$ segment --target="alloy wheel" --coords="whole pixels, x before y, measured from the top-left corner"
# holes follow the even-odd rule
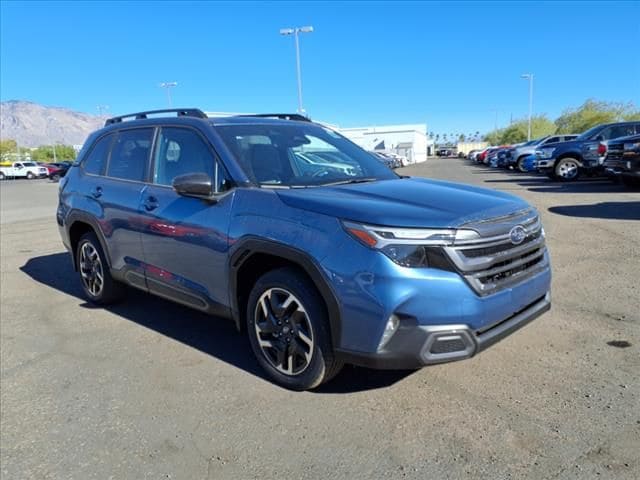
[[[290,292],[281,288],[272,288],[265,291],[259,298],[254,315],[254,322],[256,335],[261,351],[268,362],[279,372],[293,377],[303,372],[310,364],[314,349],[314,338],[313,331],[309,317],[301,301]]]
[[[578,168],[579,168],[577,163],[572,161],[565,161],[559,166],[558,171],[558,176],[564,179],[568,179],[568,180],[572,179],[576,177],[578,172]]]
[[[98,297],[102,292],[104,285],[104,275],[102,263],[98,252],[94,246],[91,243],[87,242],[82,245],[80,252],[80,272],[83,284],[88,292],[94,297]]]

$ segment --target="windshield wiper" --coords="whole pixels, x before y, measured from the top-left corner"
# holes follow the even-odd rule
[[[332,182],[324,183],[320,184],[320,186],[331,186],[338,185],[353,184],[373,182],[378,180],[377,178],[373,177],[367,177],[363,178],[359,178],[349,179]]]

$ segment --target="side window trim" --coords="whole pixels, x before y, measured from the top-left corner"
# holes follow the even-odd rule
[[[156,162],[157,158],[156,154],[159,147],[159,143],[163,129],[173,128],[187,130],[193,132],[200,138],[211,155],[213,162],[214,183],[216,191],[213,193],[221,193],[217,191],[219,172],[222,172],[222,176],[230,183],[230,187],[228,191],[236,187],[231,176],[226,169],[214,147],[200,130],[189,125],[166,124],[156,128],[156,132],[154,137],[152,149],[152,155],[149,168],[148,183],[153,186],[158,187],[173,189],[172,185],[165,185],[155,182],[155,176]]]

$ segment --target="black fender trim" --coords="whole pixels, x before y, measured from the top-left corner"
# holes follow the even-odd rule
[[[70,243],[70,248],[72,247],[71,242],[71,230],[74,224],[78,222],[85,223],[92,227],[100,243],[107,260],[108,267],[111,269],[112,264],[109,251],[107,247],[107,243],[104,234],[97,221],[94,217],[81,211],[73,210],[66,216],[65,223],[66,233]],[[76,252],[70,251],[74,268],[77,272],[77,265]]]
[[[255,254],[267,254],[282,258],[298,265],[310,278],[320,293],[326,305],[328,310],[332,344],[334,348],[339,348],[341,332],[341,318],[338,300],[330,284],[318,263],[304,251],[278,242],[257,237],[245,237],[235,244],[229,258],[229,273],[230,277],[229,290],[232,315],[238,329],[242,328],[243,319],[240,318],[240,310],[237,297],[238,283],[238,273],[243,264]]]

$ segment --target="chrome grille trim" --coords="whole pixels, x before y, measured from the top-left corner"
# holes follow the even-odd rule
[[[503,221],[506,217],[501,218],[499,222],[503,231],[497,235],[459,242],[452,246],[442,247],[445,253],[462,276],[478,295],[482,296],[497,292],[521,282],[542,271],[549,267],[549,263],[542,226],[539,218],[535,210],[531,209],[514,215],[507,216],[513,220],[507,223]],[[515,245],[511,242],[509,233],[511,229],[519,224],[525,229],[526,237],[521,244]],[[483,249],[489,250],[485,255]]]

